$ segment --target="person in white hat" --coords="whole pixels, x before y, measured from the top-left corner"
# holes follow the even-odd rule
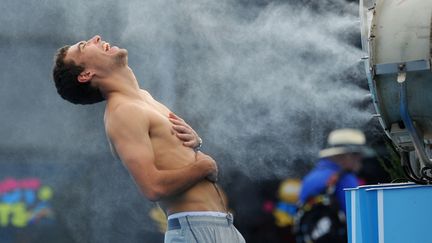
[[[319,152],[319,160],[316,166],[309,174],[305,176],[302,182],[302,186],[299,199],[300,203],[304,203],[312,197],[322,193],[326,190],[328,183],[332,176],[337,174],[339,177],[335,187],[335,195],[339,204],[339,207],[345,211],[345,197],[343,189],[357,187],[358,185],[358,180],[354,173],[358,172],[361,168],[361,162],[363,157],[373,155],[372,151],[367,147],[365,146],[366,140],[364,133],[362,131],[355,129],[337,129],[330,133],[327,140],[327,147]]]
[[[308,174],[303,179],[299,197],[299,209],[296,216],[294,231],[296,235],[296,239],[298,243],[325,243],[329,242],[336,243],[347,243],[345,213],[346,210],[344,188],[350,188],[357,187],[359,183],[355,173],[359,171],[361,167],[361,162],[363,157],[373,155],[370,149],[365,146],[366,140],[365,135],[360,130],[352,129],[339,129],[331,132],[328,137],[326,148],[319,152],[319,160],[315,168]]]

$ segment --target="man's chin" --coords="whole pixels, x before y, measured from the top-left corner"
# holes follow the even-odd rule
[[[123,66],[128,64],[128,51],[125,49],[120,49],[116,54],[116,62],[118,65],[122,65]]]

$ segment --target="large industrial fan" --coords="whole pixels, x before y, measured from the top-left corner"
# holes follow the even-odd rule
[[[431,42],[432,0],[360,0],[361,34],[363,50],[368,54],[364,58],[369,86],[378,118],[386,133],[396,146],[401,155],[401,161],[405,172],[409,179],[419,184],[432,184],[432,84],[431,55]]]

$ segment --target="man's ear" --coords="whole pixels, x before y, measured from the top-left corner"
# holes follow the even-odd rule
[[[93,77],[95,74],[94,72],[88,71],[84,71],[80,73],[77,78],[78,82],[83,83],[89,82]]]

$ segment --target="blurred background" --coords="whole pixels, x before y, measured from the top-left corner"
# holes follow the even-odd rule
[[[361,129],[367,134],[368,144],[377,151],[377,156],[366,161],[361,176],[365,184],[387,182],[396,177],[387,171],[398,160],[375,119],[361,57],[358,1],[340,0],[205,0],[198,1],[98,0],[30,0],[24,1],[0,0],[0,136],[0,243],[66,242],[163,242],[164,217],[153,204],[140,194],[121,162],[112,158],[106,139],[103,124],[104,103],[90,106],[71,105],[57,95],[51,76],[54,54],[61,46],[89,39],[97,33],[110,43],[128,49],[130,66],[134,71],[142,87],[192,125],[204,140],[203,151],[213,156],[220,166],[220,181],[235,217],[235,223],[248,242],[291,242],[289,226],[276,209],[280,200],[287,200],[279,189],[287,179],[299,180],[313,166],[319,150],[324,146],[328,132],[336,128],[352,127]]]

